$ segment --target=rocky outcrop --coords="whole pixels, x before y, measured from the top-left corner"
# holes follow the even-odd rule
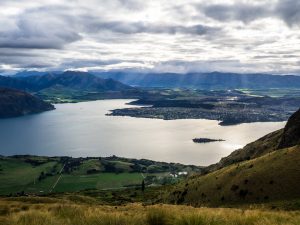
[[[278,149],[285,148],[293,146],[298,145],[300,144],[300,108],[298,111],[291,116],[286,125],[284,129],[284,131],[279,144],[278,147]]]

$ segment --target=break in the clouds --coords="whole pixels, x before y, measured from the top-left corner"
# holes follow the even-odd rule
[[[23,70],[64,70],[68,69],[89,70],[130,70],[164,72],[180,72],[228,71],[235,72],[300,73],[300,2],[293,0],[204,0],[179,0],[175,1],[163,0],[144,1],[140,0],[111,0],[107,1],[93,0],[17,0],[2,0],[0,4],[0,69],[2,73]]]

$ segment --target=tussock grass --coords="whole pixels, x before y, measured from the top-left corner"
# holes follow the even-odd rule
[[[52,214],[46,211],[41,212],[33,210],[31,210],[27,212],[22,212],[17,214],[11,215],[9,219],[9,223],[7,224],[29,225],[29,224],[34,225],[45,225],[43,224],[52,225],[58,225],[60,224],[58,220],[54,217],[53,218]]]
[[[157,207],[155,208],[150,208],[147,212],[146,217],[146,221],[148,225],[166,225],[170,224],[170,222],[172,218],[170,214],[166,211],[166,209],[161,208]]]
[[[162,205],[144,206],[140,204],[132,204],[121,206],[108,206],[84,204],[75,204],[71,202],[63,203],[59,201],[56,203],[37,203],[29,204],[28,202],[16,201],[9,201],[5,200],[0,200],[0,224],[3,225],[68,225],[300,225],[300,211],[289,211],[251,210],[232,209],[220,208],[195,208],[188,206]]]
[[[202,215],[198,214],[190,214],[192,215],[183,216],[178,219],[175,223],[175,225],[204,225],[208,224],[213,225],[217,225],[222,224],[217,221],[219,221],[218,218],[208,218]]]

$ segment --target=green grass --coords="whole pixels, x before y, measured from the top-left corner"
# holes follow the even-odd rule
[[[146,178],[146,185],[163,185],[177,182],[185,178],[181,177],[172,179],[169,175],[170,171],[169,165],[177,171],[188,171],[192,173],[199,170],[201,168],[187,166],[179,164],[171,164],[146,160],[140,160],[121,158],[117,157],[97,158],[46,157],[34,156],[16,156],[14,157],[0,157],[0,195],[17,195],[24,192],[30,194],[47,194],[51,190],[54,192],[68,192],[79,191],[89,189],[118,189],[130,186],[137,186],[141,185],[143,178],[141,170]],[[152,168],[151,174],[147,173],[147,167]],[[52,188],[57,181],[57,184],[53,191]],[[64,164],[64,170],[61,170],[63,166]],[[62,176],[59,175],[62,171]]]
[[[87,189],[116,189],[121,188],[127,185],[140,185],[143,179],[140,173],[122,173],[118,174],[112,173],[99,173],[101,174],[85,175],[78,176],[72,175],[63,175],[61,179],[58,184],[54,190],[55,192],[76,191]]]
[[[109,161],[112,162],[117,169],[119,169],[127,171],[131,171],[131,167],[130,166],[134,165],[133,163],[118,161]]]
[[[25,163],[23,159],[6,158],[0,160],[0,177],[1,181],[0,186],[0,194],[7,194],[25,191],[27,193],[48,193],[59,177],[61,175],[57,174],[47,177],[39,181],[38,179],[41,173],[42,172],[46,173],[51,171],[55,167],[57,172],[61,169],[62,165],[60,162],[56,161],[47,162],[38,166],[33,166],[29,163]],[[140,173],[127,173],[127,172],[118,174],[112,173],[100,173],[88,175],[86,171],[92,168],[101,168],[100,160],[92,159],[83,162],[80,166],[78,170],[74,170],[71,174],[63,174],[56,187],[53,191],[56,192],[66,192],[77,191],[87,189],[100,189],[121,188],[127,185],[140,185],[143,179]],[[115,162],[119,166],[126,167],[129,163]]]
[[[49,193],[52,187],[56,181],[58,179],[59,175],[54,175],[56,176],[51,176],[46,178],[41,181],[33,183],[28,184],[26,188],[27,189],[24,189],[25,192],[30,194],[31,193],[44,194]]]
[[[1,180],[0,187],[0,194],[7,194],[25,191],[28,193],[48,193],[60,175],[58,174],[51,176],[47,176],[43,179],[39,181],[38,178],[42,172],[46,173],[51,171],[55,165],[58,172],[62,166],[58,161],[48,162],[38,166],[34,166],[19,159],[8,159],[2,159],[0,162],[0,169],[1,167],[0,176]],[[120,188],[129,185],[140,185],[143,179],[140,173],[122,173],[118,174],[112,173],[100,173],[87,175],[86,170],[93,168],[101,168],[100,160],[91,159],[83,162],[80,166],[78,170],[74,170],[71,174],[63,174],[56,187],[53,192],[76,191],[87,189],[97,189]],[[115,162],[118,166],[123,167],[128,165],[129,163]]]
[[[246,94],[253,96],[263,96],[278,97],[282,97],[286,96],[293,97],[299,97],[300,95],[300,89],[293,88],[289,89],[277,88],[272,88],[270,89],[239,89],[237,90],[241,91]]]
[[[98,159],[92,159],[88,160],[83,161],[83,163],[79,166],[78,170],[73,171],[72,174],[77,175],[86,175],[88,170],[91,169],[95,169],[100,171],[101,170],[102,172],[103,168],[103,167]]]
[[[0,176],[1,181],[0,186],[0,194],[7,194],[16,192],[20,192],[24,190],[35,181],[37,182],[39,176],[42,171],[46,172],[51,170],[58,162],[49,162],[36,167],[34,167],[30,164],[17,159],[0,159],[0,163],[1,167]]]

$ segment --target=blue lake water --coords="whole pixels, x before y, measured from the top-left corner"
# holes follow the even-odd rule
[[[114,155],[133,158],[144,158],[161,161],[200,165],[207,165],[215,163],[235,150],[250,142],[255,140],[268,133],[284,127],[285,122],[254,123],[223,127],[218,125],[218,121],[189,119],[168,121],[162,120],[138,118],[104,116],[108,111],[117,108],[132,107],[125,104],[131,100],[103,100],[71,104],[56,104],[56,110],[28,116],[0,120],[0,154],[4,155],[23,154],[30,154],[50,156],[72,156],[77,157],[84,156],[109,156]],[[199,144],[193,143],[192,139],[198,137],[221,139],[227,140],[223,142],[217,142],[205,144]]]

